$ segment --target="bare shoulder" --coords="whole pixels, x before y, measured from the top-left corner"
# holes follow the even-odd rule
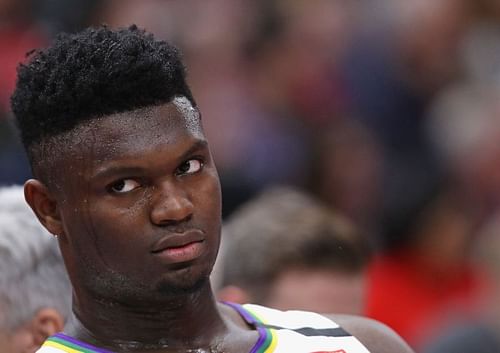
[[[324,315],[326,316],[334,321],[349,333],[354,336],[372,353],[413,353],[413,351],[403,339],[387,326],[377,321],[363,317],[346,315]]]

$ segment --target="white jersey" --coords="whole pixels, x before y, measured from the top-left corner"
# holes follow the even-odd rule
[[[259,331],[259,339],[250,352],[251,353],[364,353],[370,353],[356,338],[348,333],[332,320],[316,313],[304,311],[282,311],[252,304],[239,305],[227,303],[238,311],[247,323]]]

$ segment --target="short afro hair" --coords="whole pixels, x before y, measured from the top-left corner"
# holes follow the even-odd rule
[[[106,115],[128,111],[169,102],[176,96],[186,96],[195,107],[196,105],[186,81],[186,71],[177,49],[164,41],[157,40],[149,33],[133,25],[129,27],[114,30],[104,26],[97,28],[88,28],[76,34],[59,34],[49,48],[33,52],[27,64],[21,64],[18,68],[18,79],[15,91],[11,99],[12,110],[16,118],[23,143],[29,154],[32,146],[40,143],[46,139],[71,130],[82,122]]]

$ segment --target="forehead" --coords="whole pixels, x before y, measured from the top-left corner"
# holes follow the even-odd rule
[[[114,159],[124,155],[132,156],[156,145],[173,145],[181,139],[188,137],[204,139],[201,124],[199,112],[190,103],[185,97],[178,97],[171,102],[162,105],[138,109],[133,111],[115,114],[94,119],[79,126],[68,135],[64,137],[63,146],[67,146],[66,151],[72,158],[85,158],[89,152],[95,161]]]

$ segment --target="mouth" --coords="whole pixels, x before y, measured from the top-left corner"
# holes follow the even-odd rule
[[[203,232],[197,230],[193,230],[183,233],[177,234],[171,234],[162,238],[157,242],[154,245],[151,251],[153,255],[157,256],[167,263],[177,263],[191,261],[201,256],[205,245],[205,238]]]

